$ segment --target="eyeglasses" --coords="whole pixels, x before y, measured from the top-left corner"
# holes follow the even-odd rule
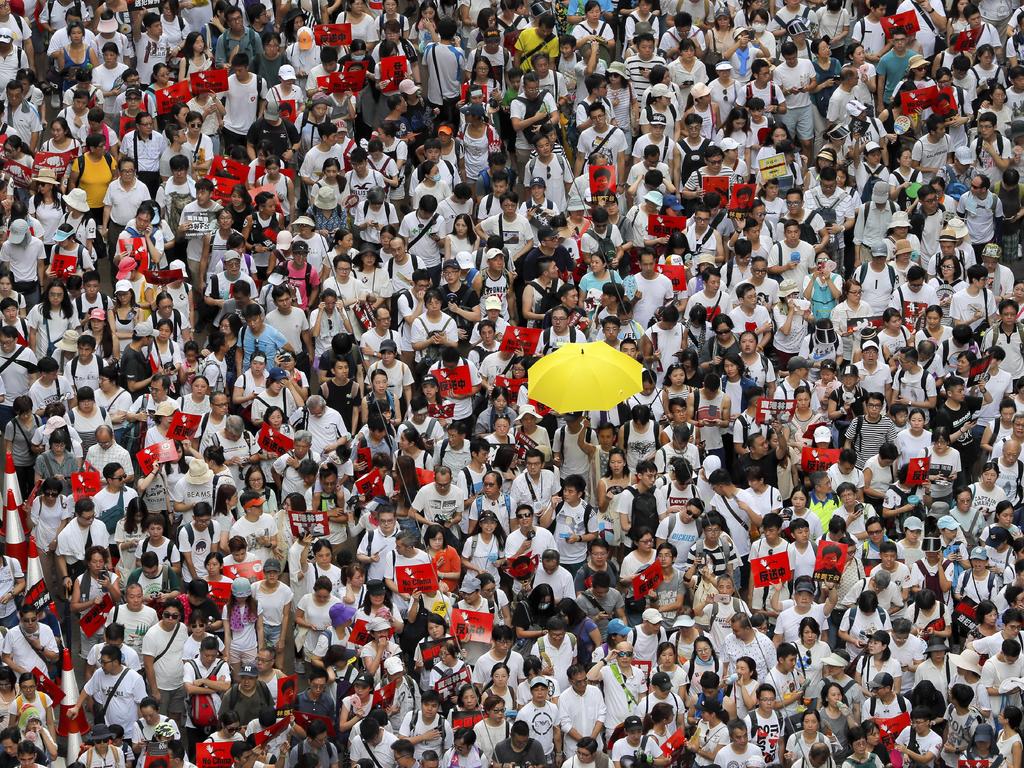
[[[166,611],[162,613],[162,618],[167,619],[175,619],[175,620],[180,618],[180,614],[176,612],[170,611]]]
[[[799,206],[801,201],[797,200],[792,201],[788,200],[786,202],[787,207],[788,206]]]
[[[117,475],[112,478],[113,480],[124,481],[128,478],[125,474],[120,474],[122,475]]]
[[[765,274],[767,273],[767,269],[761,269],[756,268],[752,269],[752,274]]]
[[[851,289],[848,291],[848,295],[854,295],[861,294],[863,290],[859,289]]]
[[[732,332],[730,331],[732,330],[725,328],[727,329],[720,329],[715,331],[716,336],[717,335],[726,335]]]
[[[529,520],[533,518],[533,514],[518,514],[520,515],[516,515],[516,519],[521,520]]]
[[[42,494],[43,497],[48,498],[56,498],[60,495],[58,492],[48,491]]]
[[[633,657],[634,653],[632,652],[626,651],[624,652],[617,652],[617,657],[622,658]]]
[[[695,217],[696,222],[697,221],[706,223],[710,221],[710,217],[706,217],[699,216]]]

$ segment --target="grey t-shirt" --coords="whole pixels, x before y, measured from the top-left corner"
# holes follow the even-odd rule
[[[512,748],[512,737],[498,743],[495,747],[492,762],[502,764],[510,763],[518,768],[534,765],[543,765],[547,762],[543,748],[537,740],[529,738],[525,749],[519,753]]]
[[[611,587],[603,598],[598,598],[591,589],[587,589],[580,593],[577,602],[587,616],[596,622],[604,640],[607,635],[607,625],[610,618],[597,619],[597,615],[603,611],[613,618],[617,615],[619,609],[625,609],[625,602],[623,596],[616,588]]]

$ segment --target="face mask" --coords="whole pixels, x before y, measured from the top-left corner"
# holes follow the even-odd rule
[[[752,26],[753,31],[758,35],[762,33],[766,30],[766,24],[762,23],[754,23]]]
[[[431,180],[435,182],[440,182],[441,178],[440,174],[435,174],[431,176]]]
[[[364,60],[365,56],[364,54],[352,54],[351,59],[358,62]]]

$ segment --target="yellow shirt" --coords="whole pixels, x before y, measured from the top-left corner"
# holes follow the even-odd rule
[[[520,68],[525,72],[532,70],[532,63],[528,60],[538,53],[543,52],[548,54],[553,63],[559,53],[558,36],[552,32],[551,39],[543,44],[544,39],[540,34],[537,29],[531,26],[521,31],[516,44],[516,52],[521,58]]]
[[[105,193],[114,176],[111,170],[113,162],[108,163],[106,156],[95,162],[87,151],[82,157],[84,162],[78,183],[79,187],[85,190],[90,208],[102,210]],[[76,160],[76,164],[82,161]]]

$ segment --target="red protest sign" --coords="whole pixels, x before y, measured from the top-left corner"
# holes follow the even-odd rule
[[[28,164],[24,164],[10,159],[4,159],[4,168],[10,173],[13,183],[17,186],[23,188],[28,188],[34,174],[32,166]]]
[[[78,256],[76,252],[70,254],[56,250],[52,253],[48,273],[56,278],[66,278],[72,276],[77,271],[78,265]]]
[[[248,164],[220,155],[214,157],[207,175],[208,178],[217,177],[221,177],[230,178],[240,182],[248,181],[249,169]]]
[[[168,438],[181,441],[195,437],[201,423],[202,416],[197,414],[187,414],[177,410],[173,415],[167,433]]]
[[[528,380],[527,378],[509,378],[504,376],[496,375],[494,382],[494,386],[507,388],[512,395],[517,395],[520,389],[527,384]]]
[[[360,92],[365,84],[367,73],[366,64],[362,62],[346,61],[341,68],[341,76],[342,92],[347,91],[355,93]]]
[[[902,32],[909,36],[913,35],[920,30],[920,27],[915,10],[910,10],[889,16],[882,17],[881,23],[886,40],[890,39],[895,32]]]
[[[358,619],[352,625],[347,642],[356,647],[361,647],[367,644],[373,639],[368,630],[366,620],[362,619]]]
[[[848,547],[846,543],[824,540],[818,543],[814,567],[814,578],[824,583],[838,583],[847,561],[848,553]]]
[[[687,221],[687,217],[683,216],[648,214],[648,234],[652,237],[669,237],[673,231],[683,231],[686,227]]]
[[[191,99],[190,81],[181,81],[171,85],[154,90],[157,113],[159,115],[169,114],[175,105],[179,103],[186,103]]]
[[[872,718],[878,726],[882,743],[887,750],[892,750],[895,746],[895,739],[903,730],[911,725],[911,716],[909,712],[904,712],[894,717],[888,718]]]
[[[455,396],[467,396],[472,394],[473,390],[471,379],[471,374],[468,363],[450,368],[443,365],[431,372],[437,380],[440,394],[443,398],[451,398]]]
[[[196,745],[196,768],[228,768],[232,765],[231,748],[233,742],[204,742]]]
[[[903,91],[900,95],[901,105],[901,109],[904,114],[909,115],[917,114],[931,106],[937,94],[937,87],[933,85],[923,88],[907,91]]]
[[[360,495],[377,497],[385,495],[385,489],[382,476],[378,468],[375,467],[359,478],[355,480],[355,488]]]
[[[342,72],[334,72],[317,77],[316,84],[318,88],[330,94],[339,94],[350,90],[349,81]],[[362,71],[363,76],[365,80],[365,71]]]
[[[609,165],[590,165],[588,170],[589,182],[589,188],[593,202],[598,205],[604,205],[608,199],[616,194],[617,182],[615,166]]]
[[[222,93],[228,90],[228,70],[215,68],[199,72],[192,73],[189,78],[189,84],[193,94],[206,93]]]
[[[380,90],[384,93],[392,93],[397,91],[400,83],[408,75],[408,61],[404,55],[382,57],[379,66],[379,84]]]
[[[58,180],[62,179],[68,167],[78,155],[78,147],[61,152],[37,152],[34,157],[34,173],[37,174],[44,169],[48,169],[52,171]]]
[[[707,194],[713,192],[719,194],[723,204],[729,202],[730,180],[729,176],[702,176],[701,182],[702,188],[702,193]]]
[[[54,704],[58,705],[65,699],[65,692],[56,682],[51,679],[43,672],[37,668],[32,668],[32,674],[36,681],[38,690],[44,693],[51,698]]]
[[[311,534],[315,537],[319,538],[327,535],[329,531],[329,520],[327,511],[303,511],[289,510],[288,515],[290,531],[296,539],[301,539],[307,534]]]
[[[84,614],[80,617],[79,624],[83,633],[88,637],[94,636],[97,631],[104,626],[108,614],[113,607],[113,602],[111,598],[108,594],[103,594],[100,604],[95,604]]]
[[[230,596],[232,582],[209,582],[209,592],[211,600],[221,609],[226,605]]]
[[[285,732],[291,725],[293,719],[289,716],[285,716],[272,725],[268,727],[255,732],[252,735],[255,746],[259,747],[273,740]],[[278,690],[280,696],[280,684],[286,678],[281,678],[278,682]],[[224,742],[229,744],[232,742]]]
[[[233,579],[240,577],[255,581],[262,579],[263,567],[262,561],[245,561],[234,565],[225,565],[223,568],[223,574]]]
[[[838,462],[840,449],[824,449],[807,446],[803,448],[801,456],[801,465],[804,472],[826,471],[832,465]]]
[[[658,587],[662,582],[664,578],[661,566],[659,562],[655,561],[633,577],[632,582],[634,599],[639,600],[644,598]]]
[[[955,93],[952,87],[948,86],[943,86],[939,91],[932,105],[933,113],[943,117],[949,117],[954,115],[958,112],[958,107]]]
[[[438,581],[436,571],[432,562],[408,566],[396,566],[395,571],[395,577],[399,593],[404,594],[411,594],[415,592],[425,592],[431,595],[438,589]]]
[[[374,707],[379,706],[383,708],[388,708],[392,706],[394,698],[400,679],[395,679],[382,687],[374,690],[372,704]]]
[[[674,265],[660,264],[656,266],[656,271],[671,279],[673,290],[678,291],[685,291],[687,286],[686,270],[685,266],[679,265]]]
[[[499,351],[509,354],[515,354],[532,355],[543,330],[536,328],[530,328],[515,326],[508,326],[503,334]]]
[[[276,705],[279,713],[283,711],[288,712],[294,708],[296,703],[298,694],[297,687],[298,682],[297,675],[293,674],[278,679],[278,693]],[[279,718],[285,716],[279,714]]]
[[[96,471],[81,471],[73,473],[71,477],[73,494],[75,501],[83,498],[92,496],[99,492],[102,486],[102,482],[100,472]]]
[[[486,644],[490,644],[494,621],[493,613],[485,612],[469,611],[455,608],[452,612],[452,631],[455,637],[461,642],[478,642]]]
[[[117,242],[117,247],[119,258],[131,258],[137,262],[140,270],[148,269],[148,246],[144,237],[139,237],[121,236]]]
[[[763,557],[750,558],[752,583],[755,588],[765,588],[775,584],[786,582],[792,577],[792,571],[788,551],[781,552]]]
[[[728,208],[730,214],[734,219],[743,217],[752,210],[754,201],[756,194],[756,184],[733,184],[731,191]]]
[[[661,750],[663,755],[669,756],[673,755],[683,748],[686,741],[686,731],[682,728],[677,728],[673,733],[661,746]]]
[[[970,366],[969,370],[967,383],[970,388],[980,383],[984,383],[988,381],[990,377],[989,371],[993,358],[991,354],[987,354]]]
[[[775,400],[764,397],[761,397],[757,405],[755,420],[757,424],[766,424],[774,422],[784,424],[789,422],[795,410],[796,404],[796,400]]]
[[[954,53],[958,53],[972,51],[976,48],[984,30],[984,26],[980,26],[976,28],[970,28],[956,34],[951,47]],[[913,13],[912,11],[907,13]]]
[[[918,457],[909,460],[906,469],[906,484],[912,486],[918,486],[928,480],[930,465],[930,457]]]
[[[118,137],[123,138],[127,133],[135,128],[136,120],[136,116],[123,115],[119,117],[118,132]]]
[[[315,42],[319,46],[326,46],[331,47],[352,45],[352,29],[350,23],[335,23],[333,24],[316,24],[313,28]]]
[[[881,328],[883,321],[881,314],[849,319],[847,323],[847,333],[858,333],[865,328]]]
[[[454,415],[455,403],[442,403],[438,404],[434,403],[430,403],[428,406],[428,416],[441,419],[451,419]]]
[[[268,423],[264,422],[261,427],[257,440],[259,447],[270,453],[282,454],[292,449],[294,445],[294,440],[280,431],[270,426]]]
[[[166,440],[158,444],[153,445],[141,450],[135,455],[140,467],[140,472],[144,475],[149,474],[157,463],[163,463],[178,460],[177,448],[172,440]]]
[[[170,768],[170,758],[169,754],[155,751],[152,753],[147,753],[144,758],[142,768]],[[84,717],[84,713],[80,713],[80,716]]]
[[[309,725],[314,721],[318,720],[325,723],[328,729],[328,737],[333,738],[335,734],[334,718],[320,715],[296,711],[293,716],[295,723],[304,729],[308,729]]]
[[[185,274],[183,270],[177,269],[172,270],[145,270],[144,275],[148,283],[152,285],[165,285],[185,279]]]
[[[289,100],[280,100],[278,103],[280,114],[282,118],[294,123],[297,117],[297,100],[293,99]],[[282,173],[286,170],[282,168]]]

